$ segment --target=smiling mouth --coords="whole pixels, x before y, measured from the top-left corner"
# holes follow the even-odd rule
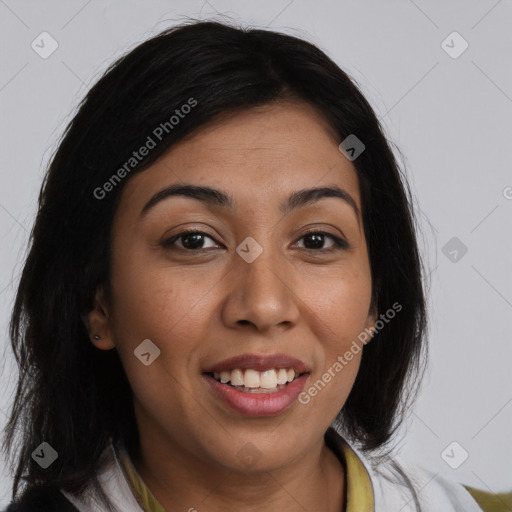
[[[245,393],[272,393],[279,392],[296,379],[305,373],[299,373],[292,368],[277,368],[259,371],[250,368],[246,369],[237,368],[230,371],[214,372],[208,372],[204,374],[220,383],[228,386]]]

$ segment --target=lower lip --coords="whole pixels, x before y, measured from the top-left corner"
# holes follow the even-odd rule
[[[203,377],[216,396],[238,413],[249,416],[270,416],[279,414],[291,405],[297,398],[302,391],[309,374],[304,374],[286,385],[282,390],[269,393],[246,393],[238,390],[226,384],[222,384],[209,375],[203,374]]]

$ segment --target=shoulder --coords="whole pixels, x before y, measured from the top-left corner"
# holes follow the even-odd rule
[[[411,463],[400,456],[371,457],[346,441],[338,434],[337,441],[341,443],[345,453],[348,448],[360,462],[366,471],[374,503],[374,512],[385,512],[397,510],[404,512],[460,512],[487,512],[462,484],[442,477],[439,473]]]
[[[370,467],[375,494],[376,512],[397,509],[407,512],[421,511],[426,512],[436,512],[440,510],[457,512],[461,510],[468,512],[479,512],[483,510],[467,489],[461,484],[443,477],[437,473],[418,465],[412,464],[398,456],[376,467]]]
[[[331,446],[336,446],[343,454],[346,462],[349,455],[350,469],[352,476],[348,473],[347,478],[349,486],[363,488],[363,493],[371,496],[373,503],[365,509],[374,512],[388,512],[392,511],[411,512],[461,512],[488,512],[464,485],[441,476],[438,472],[434,472],[419,465],[413,464],[398,455],[384,456],[371,456],[361,450],[355,445],[347,441],[336,429],[332,427],[326,434],[326,438]]]
[[[78,512],[78,509],[74,507],[70,501],[64,496],[56,486],[37,486],[27,490],[21,497],[8,505],[4,512]]]

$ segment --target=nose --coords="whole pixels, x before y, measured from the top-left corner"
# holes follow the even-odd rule
[[[300,316],[300,302],[294,288],[300,276],[294,275],[292,267],[284,261],[280,261],[277,250],[270,248],[270,243],[255,260],[249,263],[237,254],[230,275],[231,283],[228,295],[225,301],[222,314],[224,323],[234,329],[248,324],[260,332],[266,332],[274,328],[289,328],[296,324]]]

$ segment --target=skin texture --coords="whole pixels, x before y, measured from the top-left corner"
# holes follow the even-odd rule
[[[247,417],[231,410],[212,394],[201,375],[206,367],[230,357],[248,353],[263,355],[284,353],[302,360],[311,368],[306,390],[344,354],[363,329],[373,327],[376,315],[371,312],[371,275],[362,222],[348,203],[338,198],[324,198],[283,215],[278,206],[293,192],[304,188],[335,185],[347,191],[361,210],[358,178],[353,164],[338,150],[338,142],[324,119],[310,105],[300,102],[280,102],[237,114],[208,125],[175,146],[148,169],[129,178],[123,191],[113,225],[112,300],[109,305],[101,288],[97,291],[95,308],[88,316],[91,340],[100,350],[117,349],[135,395],[134,405],[141,442],[140,454],[132,454],[138,471],[159,502],[168,510],[249,511],[336,511],[345,510],[345,468],[323,441],[323,435],[344,404],[356,378],[362,352],[358,353],[307,405],[296,401],[282,413],[268,417]],[[209,186],[228,192],[238,203],[234,211],[206,205],[194,198],[175,196],[161,201],[140,218],[141,209],[157,191],[176,183]],[[151,339],[162,352],[152,364],[146,367],[132,353],[144,339]],[[249,265],[234,250],[249,235],[263,248],[263,253]],[[189,246],[206,250],[183,249],[187,239],[179,238],[167,249],[160,244],[187,227],[206,233],[202,243],[188,239]],[[303,235],[312,228],[345,239],[350,247],[337,249],[330,236],[317,242]],[[248,468],[239,453],[250,442],[258,455],[257,463]]]

